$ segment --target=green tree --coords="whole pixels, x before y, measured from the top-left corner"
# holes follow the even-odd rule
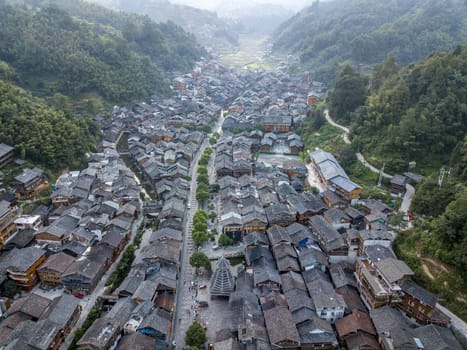
[[[211,211],[209,214],[209,219],[212,221],[216,219],[217,217],[217,213],[215,211]]]
[[[199,186],[197,190],[196,197],[197,201],[201,203],[202,203],[209,199],[209,194],[208,187],[206,186]]]
[[[339,163],[345,168],[343,169],[348,169],[357,161],[357,157],[354,150],[351,145],[344,145],[344,146],[340,148],[339,155]]]
[[[204,220],[202,221],[198,221],[193,223],[193,230],[198,231],[207,231],[208,225],[206,221]]]
[[[229,237],[226,234],[222,233],[219,237],[218,242],[219,246],[230,246],[234,244],[235,242]]]
[[[206,174],[206,175],[208,174],[207,167],[204,165],[200,165],[202,166],[199,166],[197,171],[198,175],[202,174]]]
[[[401,67],[397,62],[396,58],[394,54],[390,54],[384,62],[380,64],[373,66],[372,70],[371,87],[372,91],[376,91],[381,88],[385,80],[386,80],[398,73]]]
[[[205,268],[206,270],[210,270],[211,268],[211,264],[208,257],[203,253],[201,252],[194,252],[190,257],[190,265],[195,268]]]
[[[207,233],[207,231],[193,231],[192,234],[193,239],[196,245],[200,246],[201,245],[205,243],[209,240],[209,236]]]
[[[459,189],[454,182],[449,179],[447,179],[442,187],[439,187],[436,174],[433,174],[432,176],[425,178],[421,184],[418,187],[413,199],[412,208],[414,212],[431,217],[435,217],[442,214],[450,202],[454,200]]]
[[[3,289],[3,293],[6,297],[10,298],[14,298],[20,291],[19,287],[17,286],[15,282],[11,280],[7,280],[4,284]]]
[[[331,116],[338,120],[348,123],[351,121],[351,115],[356,109],[364,104],[367,94],[367,83],[366,79],[356,72],[351,66],[347,64],[343,68],[337,77],[334,88],[329,96],[329,109]]]
[[[209,183],[209,178],[207,174],[199,174],[197,178],[198,185],[202,183],[208,185]]]
[[[451,247],[456,244],[463,242],[465,248],[467,248],[466,244],[467,230],[467,187],[465,187],[462,192],[457,195],[455,200],[448,204],[442,215],[434,221],[433,225],[435,234],[437,234],[447,247]],[[464,255],[464,264],[467,263],[467,259]],[[467,269],[467,264],[465,266]]]
[[[195,347],[202,348],[207,339],[206,331],[204,329],[199,323],[195,321],[188,329],[185,336],[185,343],[191,347]]]
[[[208,213],[206,211],[199,209],[195,212],[195,213],[193,217],[194,222],[200,221],[204,221],[206,222],[208,218]]]

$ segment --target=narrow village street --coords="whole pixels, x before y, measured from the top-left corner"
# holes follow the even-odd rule
[[[173,319],[174,323],[172,339],[176,349],[183,349],[185,345],[184,337],[189,326],[193,323],[195,302],[197,293],[197,287],[194,272],[194,268],[190,265],[189,260],[194,251],[194,244],[192,236],[193,220],[193,216],[198,208],[198,202],[196,199],[197,181],[199,161],[201,155],[209,144],[209,138],[206,138],[199,149],[197,154],[190,169],[191,180],[188,201],[190,204],[186,211],[185,217],[184,236],[183,244],[181,254],[179,275],[177,283],[175,310]],[[220,132],[222,124],[224,120],[223,116],[224,112],[222,110],[213,131]]]
[[[80,301],[81,311],[80,317],[74,326],[65,340],[60,347],[61,350],[67,350],[71,344],[77,329],[82,326],[92,308],[95,307],[97,300],[103,296],[106,289],[107,288],[106,283],[111,274],[114,272],[123,256],[123,251],[118,258],[114,262],[111,266],[104,274],[96,286],[94,290],[91,294],[86,296]],[[143,221],[143,217],[141,215],[133,224],[131,231],[131,237],[129,240],[128,244],[130,244],[134,238],[137,232]]]

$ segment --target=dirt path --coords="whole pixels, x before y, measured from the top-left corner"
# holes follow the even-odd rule
[[[431,272],[426,264],[422,261],[421,265],[424,272],[431,280],[434,280],[435,278]]]

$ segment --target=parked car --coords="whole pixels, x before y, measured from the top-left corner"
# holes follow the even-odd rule
[[[199,286],[199,289],[204,289],[208,286],[204,284],[203,284]]]
[[[74,295],[75,297],[79,299],[83,299],[84,298],[84,294],[80,293],[78,293]]]
[[[198,301],[198,306],[202,308],[208,307],[209,305],[207,301]]]

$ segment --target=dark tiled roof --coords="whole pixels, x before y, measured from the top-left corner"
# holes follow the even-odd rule
[[[345,343],[348,349],[357,349],[380,350],[380,346],[375,336],[363,332],[359,332],[354,334],[349,334],[345,339]]]
[[[62,252],[49,256],[46,260],[38,269],[39,271],[44,270],[48,270],[55,271],[59,273],[64,273],[69,266],[74,262],[75,258],[69,255]]]
[[[6,144],[2,143],[0,143],[0,157],[2,157],[8,153],[14,150],[14,148]]]
[[[283,274],[281,274],[282,286],[284,293],[290,290],[301,290],[306,291],[307,289],[305,283],[301,274],[296,272],[291,271]]]
[[[299,330],[301,342],[304,345],[308,344],[312,344],[320,346],[323,344],[333,344],[334,348],[337,348],[338,342],[336,336],[332,330],[332,326],[330,331],[326,331],[322,332],[322,328],[317,325],[313,323],[309,326],[306,321],[305,324],[299,326]],[[325,322],[327,321],[319,319],[316,315],[316,319]],[[314,330],[319,330],[315,333]]]
[[[9,310],[9,314],[11,315],[17,312],[20,312],[29,316],[35,319],[39,319],[44,313],[51,304],[52,301],[37,294],[32,293],[15,301]]]
[[[415,282],[411,280],[407,280],[402,283],[401,287],[404,293],[411,295],[425,304],[430,306],[434,308],[436,305],[438,299],[436,295],[428,291],[419,285]]]
[[[308,292],[300,289],[296,289],[294,290],[290,290],[284,293],[289,309],[292,313],[303,308],[307,308],[311,310],[315,310],[315,308],[312,299],[309,297]]]
[[[72,295],[68,294],[63,294],[53,307],[50,313],[48,314],[47,319],[63,327],[67,324],[72,317],[76,310],[79,304],[79,299],[78,299]]]
[[[375,263],[381,261],[388,258],[392,258],[395,259],[396,257],[394,253],[391,248],[382,246],[383,245],[368,245],[370,246],[365,246],[364,251],[364,255],[366,255],[371,262]]]
[[[462,350],[462,347],[456,339],[450,329],[434,325],[427,325],[420,327],[416,328],[413,332],[420,340],[426,349],[433,350]]]
[[[271,245],[275,245],[281,242],[291,242],[290,236],[288,234],[286,229],[280,226],[274,225],[267,230],[267,234]]]
[[[403,277],[408,275],[410,276],[414,274],[414,273],[407,265],[404,261],[392,258],[388,258],[381,261],[375,263],[376,266],[390,283],[400,280]]]
[[[376,330],[368,314],[362,311],[358,310],[352,310],[352,314],[349,315],[341,319],[335,321],[335,325],[338,335],[343,338],[348,335],[354,333],[361,331],[365,332],[372,335],[377,335]]]
[[[26,247],[28,248],[18,249],[15,248],[9,252],[6,259],[2,259],[1,265],[2,265],[17,271],[26,271],[43,256],[45,255],[45,250],[35,247]]]

